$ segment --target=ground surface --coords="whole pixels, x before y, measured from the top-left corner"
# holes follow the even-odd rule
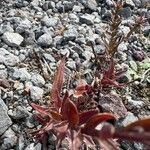
[[[48,0],[1,0],[0,3],[0,88],[1,97],[0,102],[0,150],[41,150],[41,144],[39,143],[34,145],[35,141],[31,138],[29,136],[28,132],[38,126],[33,119],[33,112],[30,102],[43,103],[49,98],[49,93],[52,85],[52,81],[56,67],[61,56],[67,54],[66,71],[66,81],[71,75],[74,80],[74,72],[80,71],[90,83],[92,68],[92,63],[93,55],[92,48],[88,45],[89,41],[94,43],[94,48],[97,53],[102,53],[104,49],[101,38],[111,16],[111,9],[113,4],[113,0]],[[141,15],[143,15],[149,20],[144,24],[140,33],[136,33],[130,37],[129,42],[123,43],[119,48],[115,58],[118,63],[116,67],[121,68],[125,66],[128,68],[127,75],[123,78],[129,81],[137,80],[120,91],[113,89],[113,92],[118,92],[121,96],[122,101],[128,112],[123,119],[123,125],[138,119],[139,118],[150,116],[150,4],[149,0],[125,0],[125,4],[121,14],[123,18],[120,30],[121,30],[124,35],[129,29],[128,24],[133,21],[134,17]],[[142,150],[142,146],[135,144],[129,145],[125,142],[124,149]],[[49,150],[54,149],[53,144],[53,137],[51,138]],[[137,52],[142,57],[137,57]]]

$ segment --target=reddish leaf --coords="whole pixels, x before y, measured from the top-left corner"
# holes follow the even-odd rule
[[[70,126],[73,127],[75,127],[79,122],[79,116],[77,108],[75,104],[68,98],[67,99],[64,104],[62,111],[62,113],[63,119],[67,119],[67,121],[68,121]]]
[[[34,103],[31,103],[31,106],[37,111],[42,114],[47,115],[49,114],[45,111],[47,111],[47,108],[41,106]]]
[[[64,76],[65,62],[65,56],[61,61],[58,67],[58,69],[55,76],[51,92],[51,98],[53,102],[54,100],[54,104],[56,108],[59,108],[61,104],[59,96],[60,96],[61,91],[63,84]]]
[[[79,114],[79,125],[81,125],[87,122],[89,119],[90,118],[94,115],[98,113],[99,111],[95,109],[91,110],[88,110],[90,111],[83,112]]]
[[[114,73],[115,69],[113,68],[115,68],[115,64],[113,59],[111,59],[109,67],[107,71],[105,71],[104,76],[110,79],[114,78]]]
[[[124,128],[125,131],[129,131],[132,130],[137,127],[141,127],[145,130],[143,131],[149,131],[150,133],[150,118],[146,118],[146,119],[139,120],[134,122],[130,124]]]
[[[96,126],[101,123],[107,121],[112,120],[116,120],[116,118],[113,114],[107,113],[102,113],[100,114],[101,113],[97,114],[91,117],[86,123],[84,127],[84,130],[85,132],[92,129],[95,129]]]
[[[68,106],[67,104],[68,108],[66,108],[68,113],[67,112],[69,123],[71,126],[71,127],[75,127],[79,122],[79,116],[78,111],[76,106],[73,102],[69,100],[68,102]]]
[[[54,130],[55,130],[60,133],[63,133],[67,131],[68,127],[68,122],[66,121],[62,121],[62,122],[56,125],[55,124]]]
[[[80,79],[79,84],[76,88],[75,90],[74,97],[77,97],[82,96],[83,93],[87,91],[87,85],[88,85],[85,80],[81,80]]]
[[[69,94],[67,90],[63,98],[62,103],[61,110],[61,114],[63,117],[63,119],[67,119],[66,106],[69,100]]]
[[[122,88],[121,84],[119,84],[114,80],[108,78],[104,78],[101,80],[101,84],[105,87],[105,86],[112,85],[118,88]]]

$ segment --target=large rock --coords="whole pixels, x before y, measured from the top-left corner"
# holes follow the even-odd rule
[[[12,122],[7,113],[8,109],[3,100],[1,98],[0,100],[0,135],[2,135],[8,128],[12,123]]]
[[[6,65],[7,66],[13,66],[17,64],[18,62],[19,64],[19,58],[5,49],[4,48],[0,48],[0,63],[2,63]]]
[[[2,37],[4,42],[8,45],[13,47],[20,46],[21,42],[22,43],[24,39],[21,35],[17,33],[6,32],[2,35],[4,36]]]

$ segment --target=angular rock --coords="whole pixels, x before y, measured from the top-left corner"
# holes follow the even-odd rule
[[[55,27],[57,25],[58,21],[58,19],[56,18],[50,18],[47,16],[45,16],[41,21],[42,24],[48,27]]]
[[[0,135],[2,135],[8,128],[12,123],[12,122],[7,113],[8,109],[3,100],[1,98],[0,100]]]
[[[94,20],[95,16],[88,14],[83,14],[85,15],[81,15],[80,18],[79,18],[81,23],[89,25],[93,25],[94,24]]]
[[[127,7],[123,8],[123,9],[120,14],[122,14],[120,15],[126,19],[130,18],[132,14],[132,11],[130,7]]]
[[[124,105],[120,97],[116,94],[108,94],[106,95],[101,97],[99,101],[99,104],[104,112],[110,112],[116,115],[118,118],[123,117],[127,114],[127,110]]]
[[[41,35],[38,39],[37,41],[39,45],[43,47],[47,47],[51,45],[52,43],[52,38],[50,34],[44,33],[46,34]]]
[[[32,23],[26,18],[23,20],[22,20],[16,29],[16,30],[18,33],[22,33],[26,31],[26,30],[31,28],[32,27]]]
[[[125,4],[130,7],[133,8],[135,7],[135,5],[133,1],[134,0],[125,0]]]
[[[0,63],[2,63],[6,65],[7,66],[13,66],[17,64],[18,62],[19,64],[19,58],[5,49],[4,48],[0,48]]]
[[[2,38],[4,42],[8,45],[13,47],[20,46],[20,45],[23,41],[24,39],[21,35],[17,33],[6,32],[4,33]]]
[[[31,77],[31,81],[35,86],[39,86],[40,87],[44,85],[45,83],[45,81],[43,77],[39,74],[33,74]]]
[[[16,145],[17,141],[17,136],[16,136],[14,131],[10,128],[4,133],[4,136],[3,134],[1,138],[3,139],[3,143],[0,147],[1,150],[6,150],[10,149],[14,146]]]
[[[32,76],[28,73],[27,68],[18,68],[20,69],[15,69],[14,74],[13,72],[13,77],[16,79],[20,79],[20,81],[29,81],[31,77]]]
[[[30,93],[31,99],[35,101],[38,100],[42,99],[44,91],[42,91],[44,90],[36,86],[32,86],[30,89]]]
[[[70,25],[69,29],[64,32],[64,40],[66,41],[70,40],[68,41],[75,40],[77,38],[78,34],[78,33],[75,27],[71,26]]]
[[[97,7],[97,4],[96,0],[80,0],[81,3],[87,8],[93,11],[96,11]]]
[[[135,117],[133,113],[129,112],[128,112],[122,122],[122,125],[125,126],[126,126],[131,123],[138,120],[138,119],[136,116]]]
[[[12,118],[16,120],[25,118],[29,116],[29,113],[26,108],[21,106],[17,106],[13,111],[9,110],[8,113]]]

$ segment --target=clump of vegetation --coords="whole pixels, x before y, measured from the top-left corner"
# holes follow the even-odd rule
[[[114,150],[119,149],[118,144],[115,139],[120,139],[132,141],[141,142],[150,146],[148,141],[150,140],[150,131],[149,127],[150,123],[150,119],[146,119],[139,121],[133,123],[127,126],[120,129],[116,128],[111,122],[117,121],[117,117],[113,114],[109,113],[100,113],[98,108],[82,111],[78,110],[77,104],[74,103],[71,99],[72,96],[70,96],[67,90],[62,98],[61,94],[61,90],[63,85],[64,76],[65,58],[63,58],[60,64],[56,75],[54,81],[51,93],[51,103],[48,107],[44,107],[33,103],[31,104],[34,109],[38,112],[35,116],[37,120],[41,123],[42,126],[43,127],[31,133],[36,139],[40,140],[43,144],[43,149],[46,149],[46,144],[49,133],[53,133],[57,137],[56,144],[56,149],[59,149],[62,141],[66,139],[68,142],[68,149],[75,150],[80,149],[81,145],[85,144],[86,145],[93,145],[93,146],[97,145],[101,148],[106,149],[110,149]],[[77,99],[84,94],[89,94],[93,87],[91,86],[85,85],[77,87],[76,92],[74,95]],[[102,125],[99,127],[100,123]]]
[[[108,26],[106,32],[104,32],[102,39],[104,43],[106,50],[107,54],[111,57],[114,57],[114,55],[117,51],[120,44],[129,40],[129,38],[132,34],[136,32],[140,29],[142,24],[147,20],[142,16],[138,17],[140,18],[135,19],[135,23],[134,24],[130,26],[130,31],[124,35],[124,34],[119,32],[122,21],[122,17],[120,15],[121,10],[122,12],[123,6],[123,1],[119,1],[115,3],[114,4],[114,9],[112,11],[111,21],[109,23],[108,21]]]
[[[107,92],[107,87],[122,88],[127,84],[122,84],[118,82],[118,79],[124,75],[127,70],[123,69],[119,71],[115,70],[115,66],[114,55],[117,51],[119,45],[123,42],[127,41],[132,33],[136,31],[144,21],[143,17],[136,21],[134,25],[130,29],[126,36],[120,36],[119,31],[119,27],[121,23],[121,18],[119,14],[123,6],[122,2],[118,1],[115,5],[115,9],[112,14],[112,20],[109,25],[109,29],[103,38],[105,45],[106,49],[106,53],[100,56],[96,54],[93,47],[93,52],[95,57],[94,62],[96,69],[94,75],[93,80],[91,84],[87,84],[86,80],[82,79],[75,89],[74,88],[74,93],[70,94],[68,89],[63,94],[62,89],[64,81],[65,57],[63,57],[58,67],[57,73],[56,73],[51,91],[50,102],[48,106],[41,106],[32,102],[31,106],[36,110],[35,118],[42,126],[41,128],[32,132],[33,137],[43,143],[43,149],[45,150],[47,146],[48,137],[50,133],[54,134],[56,137],[56,149],[59,149],[63,141],[67,139],[68,148],[71,150],[77,150],[84,146],[90,145],[94,147],[98,147],[101,149],[110,150],[115,150],[119,149],[119,140],[126,140],[131,141],[140,142],[144,144],[150,148],[149,139],[150,141],[150,118],[141,120],[134,122],[129,125],[125,127],[119,128],[115,126],[115,122],[127,112],[127,111],[118,95],[114,95],[108,90]],[[113,104],[119,106],[122,112],[121,115],[117,109],[111,111],[107,111],[101,110],[100,105],[99,98],[103,98],[107,101],[106,97],[113,101],[112,99],[115,99]]]

